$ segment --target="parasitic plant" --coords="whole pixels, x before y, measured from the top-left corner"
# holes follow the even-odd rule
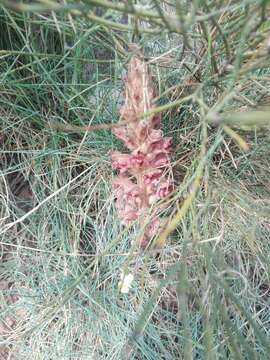
[[[140,246],[143,247],[147,246],[151,237],[161,230],[163,221],[160,217],[160,213],[164,206],[162,200],[172,192],[173,188],[173,183],[168,174],[170,167],[169,152],[172,141],[170,137],[164,137],[160,128],[161,122],[161,118],[160,114],[151,114],[151,110],[154,108],[153,101],[154,96],[155,96],[147,66],[142,55],[138,50],[135,45],[131,45],[131,49],[135,51],[129,62],[127,76],[125,80],[125,101],[120,110],[121,117],[119,126],[115,127],[113,131],[116,136],[124,143],[129,152],[123,153],[116,151],[111,151],[112,166],[119,174],[113,178],[113,189],[116,200],[116,207],[123,224],[129,225],[138,220],[143,229],[143,233],[139,240]],[[142,114],[150,112],[149,116],[145,116],[142,120]]]

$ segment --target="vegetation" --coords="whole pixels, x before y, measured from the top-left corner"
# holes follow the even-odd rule
[[[76,1],[1,1],[0,14],[0,241],[1,257],[0,286],[1,290],[0,359],[116,359],[186,359],[269,359],[270,313],[269,309],[270,233],[270,147],[269,143],[270,41],[269,2],[265,0],[219,1],[208,0],[132,1],[88,0]],[[173,138],[171,157],[175,191],[166,199],[166,215],[169,219],[166,228],[155,236],[144,251],[136,245],[137,227],[121,225],[114,203],[111,183],[113,175],[109,153],[112,149],[121,151],[121,143],[110,130],[119,120],[119,109],[123,102],[123,76],[131,54],[127,45],[132,42],[139,44],[152,75],[157,94],[153,111],[162,114],[163,135]],[[121,294],[119,287],[121,273],[134,275],[128,294]]]

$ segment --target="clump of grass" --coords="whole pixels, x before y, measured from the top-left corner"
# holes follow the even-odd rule
[[[266,1],[244,2],[178,1],[175,5],[156,1],[127,6],[125,2],[95,1],[69,2],[65,4],[53,2],[3,2],[0,12],[0,105],[1,109],[0,156],[1,319],[0,328],[1,358],[84,359],[193,359],[267,359],[269,351],[269,128],[267,118],[269,91],[269,8]],[[167,210],[171,217],[167,228],[153,240],[152,248],[144,252],[133,249],[131,245],[137,235],[129,228],[123,228],[118,220],[111,191],[112,172],[108,155],[109,150],[121,146],[109,129],[119,120],[118,110],[121,105],[122,75],[130,56],[127,45],[132,40],[138,42],[150,67],[158,90],[155,111],[162,112],[164,134],[173,137],[173,166],[175,189]],[[121,295],[118,286],[120,269],[126,269],[136,276],[128,295]]]

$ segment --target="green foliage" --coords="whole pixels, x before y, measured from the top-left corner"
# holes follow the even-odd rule
[[[56,2],[52,1],[5,1],[0,8],[0,199],[1,291],[0,358],[56,360],[65,359],[268,359],[269,350],[269,243],[269,168],[270,151],[269,140],[269,6],[267,1],[152,1],[126,1],[92,0]],[[139,229],[124,228],[120,223],[114,208],[110,182],[113,174],[107,152],[120,146],[107,127],[119,120],[118,109],[122,101],[122,79],[129,56],[128,44],[133,41],[139,42],[151,69],[157,90],[156,111],[163,111],[163,131],[174,140],[172,156],[175,192],[167,202],[168,227],[163,235],[159,233],[145,253],[135,247]],[[119,292],[120,268],[136,276],[128,295]],[[96,131],[78,131],[79,127],[97,124]],[[53,122],[62,124],[58,130],[50,126]],[[156,243],[165,245],[158,252],[154,247]]]

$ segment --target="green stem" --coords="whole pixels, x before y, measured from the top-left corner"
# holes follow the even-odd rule
[[[157,248],[162,248],[165,244],[168,237],[176,228],[180,222],[185,216],[190,208],[196,196],[201,184],[201,180],[203,176],[206,159],[205,160],[207,137],[207,126],[204,121],[203,126],[202,132],[203,138],[201,146],[200,159],[199,164],[196,170],[194,182],[193,183],[189,194],[184,201],[181,207],[177,211],[175,215],[171,218],[165,228],[155,240],[152,245]]]

